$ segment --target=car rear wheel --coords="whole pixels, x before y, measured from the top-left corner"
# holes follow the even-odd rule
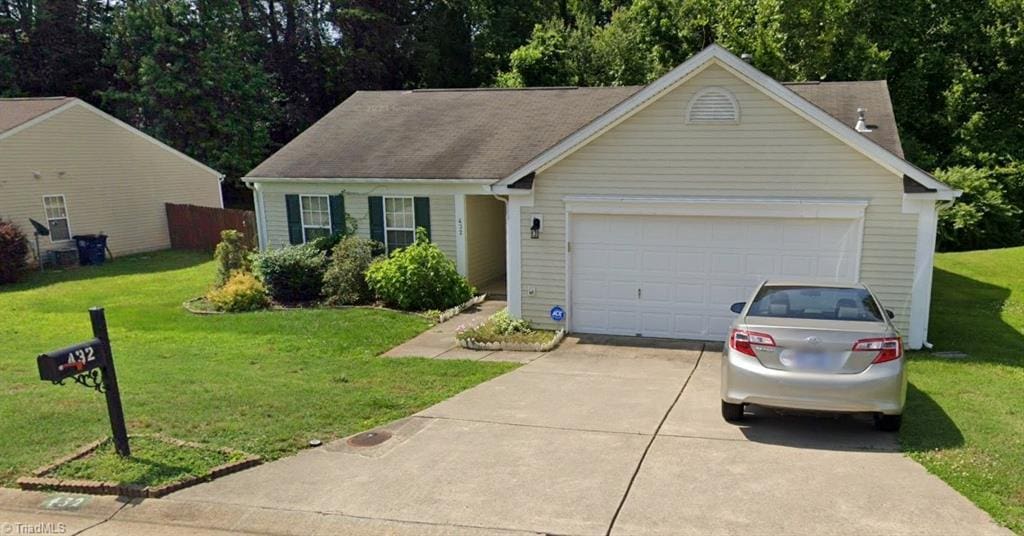
[[[875,414],[874,417],[875,427],[879,430],[887,432],[894,432],[899,431],[902,423],[902,415],[895,415]]]
[[[723,400],[721,403],[721,410],[723,418],[727,421],[732,422],[741,421],[744,416],[744,408],[743,404],[735,404],[729,403]]]

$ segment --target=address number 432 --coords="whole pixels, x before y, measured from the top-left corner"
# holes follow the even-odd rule
[[[63,370],[71,368],[79,368],[96,359],[94,348],[88,345],[87,347],[81,348],[67,354],[67,360],[65,364],[60,366],[59,369]]]

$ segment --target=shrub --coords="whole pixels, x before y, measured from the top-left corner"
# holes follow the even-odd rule
[[[346,236],[354,236],[358,226],[357,220],[349,214],[345,212],[345,230],[342,232],[335,232],[329,235],[319,237],[309,242],[308,245],[319,251],[324,252],[326,256],[331,257],[335,248]]]
[[[0,218],[0,284],[12,283],[17,282],[26,267],[29,244],[24,234],[13,222]]]
[[[461,341],[470,340],[485,343],[501,342],[506,343],[518,343],[543,344],[551,341],[555,334],[551,331],[532,329],[528,321],[517,319],[511,316],[506,308],[490,316],[487,320],[480,324],[467,326],[459,326],[456,331],[456,338]]]
[[[367,270],[366,279],[370,289],[387,304],[405,310],[447,309],[471,299],[475,291],[464,277],[458,274],[455,264],[434,244],[428,241],[425,229],[418,229],[416,242],[408,247],[394,251],[390,257],[375,261]]]
[[[266,289],[262,283],[251,273],[240,271],[235,271],[222,286],[211,291],[207,295],[207,299],[218,311],[236,312],[251,311],[263,309],[269,306],[269,300]]]
[[[308,246],[291,246],[259,253],[254,257],[253,267],[274,300],[285,303],[306,302],[313,301],[319,298],[326,265],[326,258],[324,253]]]
[[[217,278],[216,285],[220,286],[226,283],[230,276],[237,271],[243,271],[247,272],[251,270],[251,249],[245,241],[244,234],[236,230],[229,230],[221,231],[221,242],[217,244],[214,255],[214,259],[217,263]]]
[[[324,275],[323,284],[323,294],[330,305],[347,305],[371,302],[373,296],[366,282],[366,272],[373,260],[373,252],[378,246],[378,242],[353,236],[349,236],[341,240],[332,251],[330,263]]]
[[[518,333],[528,333],[532,331],[529,322],[525,320],[516,318],[511,315],[506,307],[490,317],[489,321],[493,323],[494,329],[498,334],[507,335]]]
[[[1003,185],[997,178],[997,170],[971,167],[954,167],[936,172],[936,177],[949,186],[963,191],[963,195],[954,203],[939,213],[938,243],[941,250],[962,250],[1001,247],[1017,245],[1022,242],[1021,226],[1018,217],[1022,209],[1008,202]]]

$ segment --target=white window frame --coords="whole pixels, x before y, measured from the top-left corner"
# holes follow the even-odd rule
[[[73,232],[70,223],[70,216],[65,194],[48,194],[42,196],[42,200],[44,219],[46,222],[47,229],[50,230],[49,238],[51,244],[65,243],[72,241]],[[62,218],[50,218],[47,212],[47,207],[46,202],[47,198],[60,198],[64,209],[65,216]],[[68,239],[58,240],[54,240],[52,230],[50,224],[51,219],[54,220],[64,219],[67,223],[68,235]]]
[[[299,194],[299,203],[300,221],[302,229],[302,239],[304,244],[309,242],[306,237],[306,229],[326,229],[328,232],[328,237],[332,232],[331,221],[333,221],[331,210],[330,196],[326,194]],[[305,198],[323,198],[326,202],[328,218],[327,228],[319,225],[307,224],[304,217],[303,200]]]
[[[416,215],[415,200],[414,196],[383,196],[382,205],[382,212],[384,232],[384,240],[385,250],[389,255],[391,251],[388,242],[388,231],[392,230],[399,231],[412,231],[413,235],[413,244],[416,240]],[[412,208],[413,224],[411,228],[397,227],[389,227],[387,220],[387,199],[396,199],[409,200]]]

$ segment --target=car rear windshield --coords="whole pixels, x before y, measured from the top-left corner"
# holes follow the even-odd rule
[[[758,293],[748,311],[749,316],[857,321],[866,321],[875,322],[882,321],[883,316],[871,294],[862,288],[815,287],[803,286],[764,286]]]

